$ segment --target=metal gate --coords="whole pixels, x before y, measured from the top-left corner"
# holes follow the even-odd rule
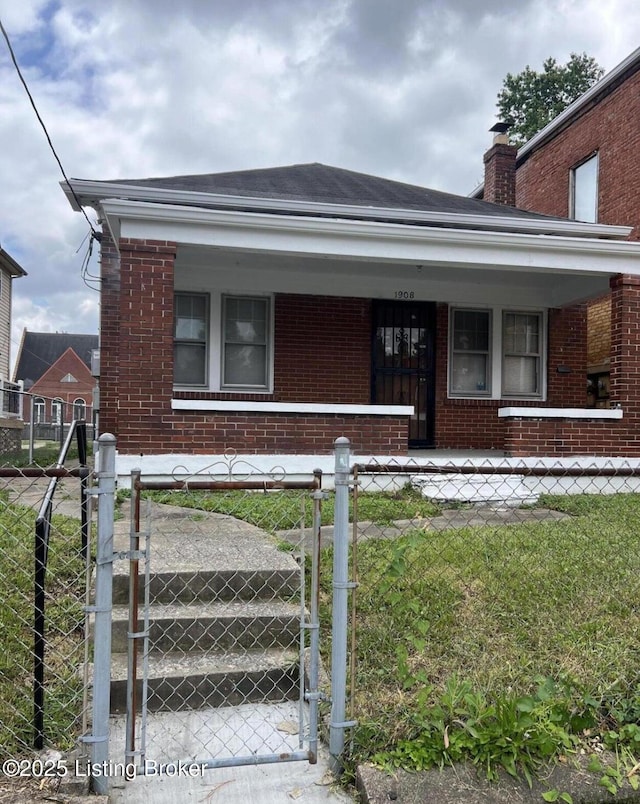
[[[116,522],[116,554],[126,559],[114,565],[113,581],[111,710],[125,715],[111,740],[122,747],[125,766],[135,765],[138,773],[154,772],[187,760],[204,768],[303,760],[317,762],[319,685],[319,563],[322,490],[319,472],[306,481],[287,480],[281,471],[257,477],[253,468],[235,458],[200,477],[168,482],[144,481],[138,472],[132,473],[129,521]],[[259,520],[266,508],[269,522]]]

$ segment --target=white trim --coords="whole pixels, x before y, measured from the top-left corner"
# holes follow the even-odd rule
[[[594,197],[589,200],[593,202],[594,207],[593,212],[594,217],[592,222],[597,222],[598,214],[599,176],[599,151],[596,150],[569,169],[569,204],[568,215],[571,219],[576,220],[576,203],[577,197],[576,188],[576,184],[578,177],[578,171],[590,164],[595,160],[595,180]]]
[[[235,412],[270,413],[360,415],[389,416],[412,416],[414,412],[414,406],[384,405],[365,405],[347,404],[299,403],[269,402],[234,400],[220,400],[172,399],[172,410],[179,410]]]
[[[339,204],[282,199],[263,198],[182,191],[73,179],[72,183],[77,195],[82,196],[89,202],[100,202],[104,208],[105,202],[139,203],[145,206],[157,206],[168,207],[188,205],[192,209],[197,208],[236,209],[246,210],[249,206],[255,211],[247,213],[253,216],[257,212],[269,212],[288,213],[287,217],[301,215],[310,216],[315,215],[346,219],[354,218],[375,222],[396,221],[472,229],[483,229],[543,233],[553,233],[583,237],[600,237],[623,238],[628,235],[632,227],[599,224],[586,225],[580,222],[552,218],[509,215],[487,215]],[[79,210],[67,183],[62,181],[62,186],[73,208]]]
[[[480,400],[494,400],[509,399],[542,401],[546,400],[548,363],[547,352],[548,328],[548,309],[507,304],[497,305],[471,305],[451,303],[449,307],[448,348],[448,377],[447,394],[449,399]],[[503,322],[505,313],[519,313],[539,315],[541,323],[539,365],[540,373],[540,387],[538,393],[529,396],[503,393]],[[488,361],[488,381],[490,388],[488,392],[466,393],[452,391],[452,341],[454,333],[453,320],[454,311],[483,311],[490,312],[490,323]]]
[[[536,419],[543,418],[588,419],[623,419],[623,409],[594,409],[572,408],[550,408],[528,407],[505,407],[498,409],[498,417],[505,418],[517,417],[520,418],[532,418]]]
[[[131,455],[117,453],[116,466],[118,488],[130,488],[132,469],[139,469],[146,481],[186,479],[214,479],[228,480],[230,468],[235,475],[263,477],[284,477],[288,480],[309,480],[313,469],[319,468],[323,473],[322,486],[326,491],[334,487],[335,457],[331,454],[232,454],[186,454],[182,453]],[[556,477],[551,484],[549,476],[536,477],[526,476],[522,482],[533,492],[566,494],[591,493],[611,494],[631,490],[640,491],[636,477],[598,477],[598,469],[640,468],[640,459],[614,456],[596,457],[576,454],[563,457],[544,457],[536,456],[516,458],[499,457],[478,450],[460,452],[444,450],[431,452],[427,458],[423,454],[385,455],[356,454],[352,456],[351,463],[408,464],[414,466],[441,466],[453,473],[458,466],[468,466],[525,469],[532,467],[549,468],[594,469],[594,474],[583,477]],[[414,473],[394,475],[359,475],[360,488],[373,491],[402,489]],[[333,445],[330,438],[328,448]]]
[[[639,245],[633,242],[501,231],[497,232],[404,225],[371,221],[302,217],[143,203],[108,199],[103,202],[103,209],[115,238],[122,237],[171,240],[177,243],[290,254],[304,254],[347,259],[396,263],[432,264],[455,263],[465,268],[506,267],[534,272],[549,270],[558,273],[574,274],[597,273],[604,276],[621,273],[640,275]],[[614,227],[625,236],[631,231],[630,227]],[[598,225],[582,224],[595,234]]]

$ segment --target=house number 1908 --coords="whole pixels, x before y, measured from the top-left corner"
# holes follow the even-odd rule
[[[415,295],[414,291],[402,290],[397,290],[394,295],[394,299],[400,299],[407,300],[414,299]]]

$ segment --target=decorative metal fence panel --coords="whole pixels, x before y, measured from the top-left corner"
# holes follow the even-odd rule
[[[152,482],[133,474],[131,498],[123,519],[116,523],[116,549],[128,558],[114,565],[111,708],[125,716],[115,720],[113,740],[127,763],[135,763],[143,773],[148,766],[188,759],[207,767],[299,760],[315,761],[317,746],[318,622],[317,561],[313,569],[314,533],[318,533],[320,510],[319,477],[293,483],[282,475],[248,476],[248,465],[239,476],[237,463],[232,474],[227,466],[224,481],[201,475],[184,482]]]

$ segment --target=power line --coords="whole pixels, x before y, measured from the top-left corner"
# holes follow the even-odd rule
[[[63,176],[69,187],[74,198],[85,218],[91,230],[92,238],[100,241],[101,235],[94,227],[92,223],[81,204],[79,199],[70,183],[60,159],[53,145],[52,141],[45,125],[18,64],[14,51],[7,33],[0,18],[0,29],[6,42],[11,58],[17,73],[28,97],[37,118],[42,128],[50,148]]]

